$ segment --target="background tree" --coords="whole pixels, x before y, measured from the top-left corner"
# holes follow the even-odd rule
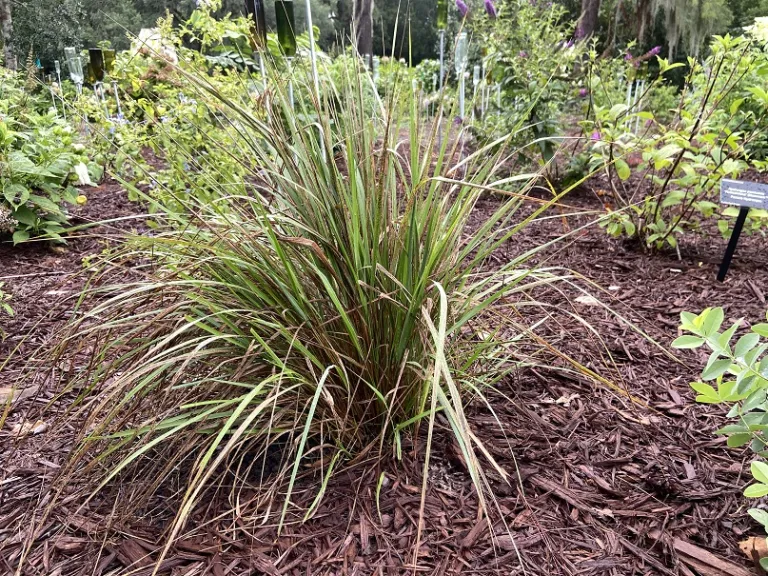
[[[13,70],[17,70],[17,64],[13,46],[13,26],[10,0],[0,0],[0,31],[3,41],[3,53],[5,66]]]
[[[600,0],[582,0],[581,10],[581,14],[579,18],[579,23],[576,32],[577,37],[582,38],[589,38],[596,32],[598,25],[598,18],[601,4]]]
[[[355,41],[358,53],[365,55],[373,54],[373,0],[354,0],[354,15],[353,13]]]

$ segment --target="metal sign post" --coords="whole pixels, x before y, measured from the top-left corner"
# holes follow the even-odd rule
[[[717,278],[720,283],[724,281],[730,267],[744,225],[750,209],[768,209],[768,185],[750,182],[724,179],[721,182],[721,203],[739,206],[740,208]]]

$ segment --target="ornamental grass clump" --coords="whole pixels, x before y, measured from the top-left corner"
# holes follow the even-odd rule
[[[362,88],[372,80],[355,66],[337,87],[323,79],[319,95],[300,71],[294,79],[295,88],[314,95],[292,113],[285,78],[274,77],[265,110],[253,111],[221,97],[219,110],[240,133],[240,146],[230,151],[249,171],[249,194],[233,196],[223,190],[215,202],[196,202],[193,194],[183,199],[187,208],[185,220],[173,209],[170,224],[151,237],[135,237],[105,264],[105,276],[130,264],[136,281],[94,289],[84,302],[92,302],[69,327],[57,349],[63,392],[76,398],[67,416],[81,430],[73,453],[60,478],[61,486],[75,478],[93,495],[112,482],[121,481],[122,512],[142,507],[164,486],[176,486],[180,505],[169,536],[175,536],[203,495],[253,484],[263,512],[275,510],[281,523],[310,515],[321,500],[329,476],[344,462],[362,455],[402,455],[405,446],[415,446],[427,471],[434,426],[443,426],[453,434],[484,507],[488,496],[484,470],[505,476],[474,434],[465,414],[465,403],[537,352],[534,346],[519,344],[530,334],[518,315],[519,304],[536,304],[528,297],[533,287],[559,280],[559,272],[525,267],[535,248],[498,265],[489,256],[553,202],[541,202],[520,216],[524,195],[505,193],[494,214],[470,230],[469,218],[478,200],[511,184],[532,181],[533,175],[500,176],[506,150],[501,140],[468,154],[458,136],[421,120],[418,101],[396,96],[371,108]],[[298,477],[317,474],[317,499],[298,514],[292,502]],[[199,90],[213,90],[202,77],[188,79]]]

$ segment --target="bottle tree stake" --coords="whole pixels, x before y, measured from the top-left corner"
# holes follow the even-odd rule
[[[459,34],[456,46],[455,55],[455,68],[459,81],[459,99],[460,117],[463,121],[465,117],[465,71],[468,55],[468,41],[466,31]]]
[[[294,98],[292,72],[292,63],[297,51],[297,45],[295,33],[295,26],[294,7],[293,0],[275,0],[275,9],[277,29],[279,44],[288,64],[289,80],[288,88],[290,105],[292,110],[294,109]]]
[[[263,54],[267,47],[267,30],[264,4],[263,0],[246,0],[246,11],[252,22],[252,47],[256,53],[261,74],[266,86],[266,67]]]
[[[61,67],[59,59],[54,61],[55,70],[57,78],[59,94],[62,106],[62,111],[64,120],[68,119],[67,118],[66,113],[66,108],[61,78]]]
[[[89,69],[93,76],[93,89],[97,98],[102,104],[104,106],[107,118],[109,117],[109,113],[104,96],[103,86],[104,72],[104,57],[102,49],[98,48],[91,48],[89,51],[89,58],[90,60]]]
[[[481,71],[481,67],[479,65],[475,65],[473,69],[473,118],[474,114],[478,92],[478,88],[480,84]]]
[[[447,0],[438,0],[437,5],[437,27],[439,31],[440,41],[440,61],[439,84],[440,91],[442,92],[444,80],[445,72],[444,55],[445,57],[445,33],[447,25],[448,13],[448,4]]]
[[[78,96],[82,93],[82,90],[84,78],[82,63],[79,56],[77,55],[74,47],[65,47],[65,56],[67,63],[71,80],[75,85]]]

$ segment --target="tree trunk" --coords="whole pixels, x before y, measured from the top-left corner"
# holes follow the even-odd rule
[[[356,46],[359,54],[368,56],[372,55],[373,49],[373,0],[354,0],[353,16]]]
[[[13,42],[13,31],[10,0],[0,0],[0,34],[2,35],[5,66],[9,69],[15,71],[17,68],[17,61],[13,51],[12,40]]]
[[[600,4],[600,0],[582,0],[582,8],[576,33],[577,38],[582,39],[591,37],[595,32],[597,27]]]

